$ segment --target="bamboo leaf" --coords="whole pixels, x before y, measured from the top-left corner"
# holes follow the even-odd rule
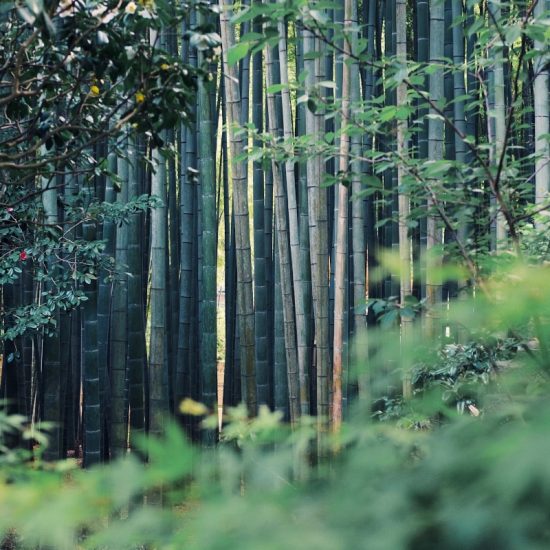
[[[317,84],[320,87],[332,89],[335,89],[336,87],[336,83],[332,81],[322,81]]]
[[[267,86],[266,92],[270,94],[275,94],[280,92],[283,90],[288,88],[288,86],[284,84],[274,84],[268,87]]]
[[[234,45],[229,49],[228,54],[228,65],[234,65],[246,56],[248,53],[250,46],[247,42],[241,42]]]

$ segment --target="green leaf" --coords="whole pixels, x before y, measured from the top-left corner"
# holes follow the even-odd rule
[[[327,24],[328,20],[328,16],[324,13],[318,10],[309,10],[309,14],[311,18],[321,25]]]
[[[380,324],[382,328],[389,328],[398,320],[399,316],[399,309],[392,309],[380,316]]]
[[[426,161],[424,164],[424,168],[423,173],[426,177],[433,178],[437,178],[442,176],[446,174],[453,167],[453,163],[449,161],[445,161]]]
[[[517,39],[521,37],[521,33],[522,33],[520,24],[518,22],[517,24],[509,26],[505,31],[505,39],[507,44],[512,45]]]
[[[307,101],[307,107],[310,112],[315,113],[316,113],[317,109],[317,105],[314,99],[309,98]]]
[[[247,55],[251,44],[245,42],[241,42],[236,44],[229,49],[227,56],[228,65],[233,66]]]
[[[264,38],[264,35],[260,33],[254,32],[249,32],[242,35],[239,40],[240,43],[247,42],[253,42],[261,40]]]
[[[261,5],[254,5],[250,7],[246,7],[240,12],[231,18],[231,22],[236,25],[243,22],[248,21],[260,14],[261,10]]]
[[[335,89],[336,87],[336,83],[332,81],[321,81],[316,84],[320,87],[332,89]]]
[[[267,86],[266,92],[270,94],[275,94],[280,92],[283,90],[288,88],[288,86],[284,84],[274,84],[268,87]]]
[[[381,113],[380,115],[380,119],[382,122],[386,122],[394,119],[395,115],[396,115],[397,109],[395,106],[388,106],[383,108]]]
[[[380,178],[374,175],[363,175],[362,177],[362,181],[364,185],[371,186],[378,188],[380,188],[382,184]]]

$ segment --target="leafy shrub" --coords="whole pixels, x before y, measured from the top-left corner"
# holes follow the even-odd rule
[[[280,415],[264,408],[256,418],[248,418],[245,407],[227,410],[222,442],[214,449],[194,449],[175,425],[169,426],[163,439],[143,441],[139,449],[149,457],[147,465],[134,453],[113,464],[81,471],[70,461],[44,465],[38,457],[29,464],[18,463],[0,471],[0,537],[16,532],[21,548],[129,548],[266,549],[292,548],[317,549],[372,548],[413,549],[446,548],[500,549],[547,548],[549,544],[550,474],[547,464],[550,442],[546,435],[550,419],[547,342],[550,284],[547,267],[516,266],[487,283],[497,299],[477,297],[475,302],[456,302],[449,317],[474,333],[494,336],[460,345],[438,347],[415,332],[401,347],[395,345],[397,334],[386,329],[369,334],[371,351],[364,365],[358,348],[359,376],[371,381],[372,395],[378,395],[376,381],[385,385],[384,372],[416,367],[417,394],[384,422],[373,421],[371,399],[358,399],[340,433],[317,439],[318,419],[304,418],[294,431],[280,423]],[[474,380],[477,394],[472,402],[481,415],[463,414],[444,397],[450,389],[465,400],[464,385]],[[204,428],[216,426],[217,418],[212,414]],[[202,415],[206,408],[198,406],[185,409]],[[487,406],[491,397],[498,397],[498,406]],[[512,332],[523,335],[521,339],[501,335]],[[153,504],[162,498],[164,507]]]

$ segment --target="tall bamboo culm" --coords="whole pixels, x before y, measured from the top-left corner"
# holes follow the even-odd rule
[[[426,254],[426,296],[427,310],[425,318],[426,331],[431,336],[438,336],[440,327],[439,310],[442,298],[442,287],[438,270],[442,263],[440,247],[443,241],[442,231],[439,220],[435,212],[434,198],[430,191],[437,192],[434,188],[436,182],[432,180],[428,184],[428,208]],[[443,72],[442,67],[431,72],[429,78],[429,97],[432,104],[430,108],[430,114],[434,115],[428,121],[428,162],[435,162],[443,159],[444,135],[444,128],[443,121],[437,117],[436,107],[443,98]],[[444,52],[444,2],[440,0],[431,0],[429,17],[430,25],[430,53],[430,63],[441,64]]]
[[[244,151],[243,135],[237,132],[235,126],[240,120],[240,94],[236,69],[228,63],[228,53],[235,41],[234,29],[229,19],[231,7],[225,0],[221,0],[220,5],[221,10],[220,25],[222,42],[224,85],[226,101],[226,120],[229,131],[229,140],[230,158],[232,159],[231,170],[233,189],[233,204],[235,219],[235,234],[237,277],[237,313],[239,329],[242,387],[242,393],[251,415],[256,413],[257,401],[255,366],[255,336],[252,269],[246,165],[241,158]]]

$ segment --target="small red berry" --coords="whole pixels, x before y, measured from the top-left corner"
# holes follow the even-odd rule
[[[28,257],[26,251],[24,250],[19,254],[19,258],[21,261],[25,261],[27,258]]]

